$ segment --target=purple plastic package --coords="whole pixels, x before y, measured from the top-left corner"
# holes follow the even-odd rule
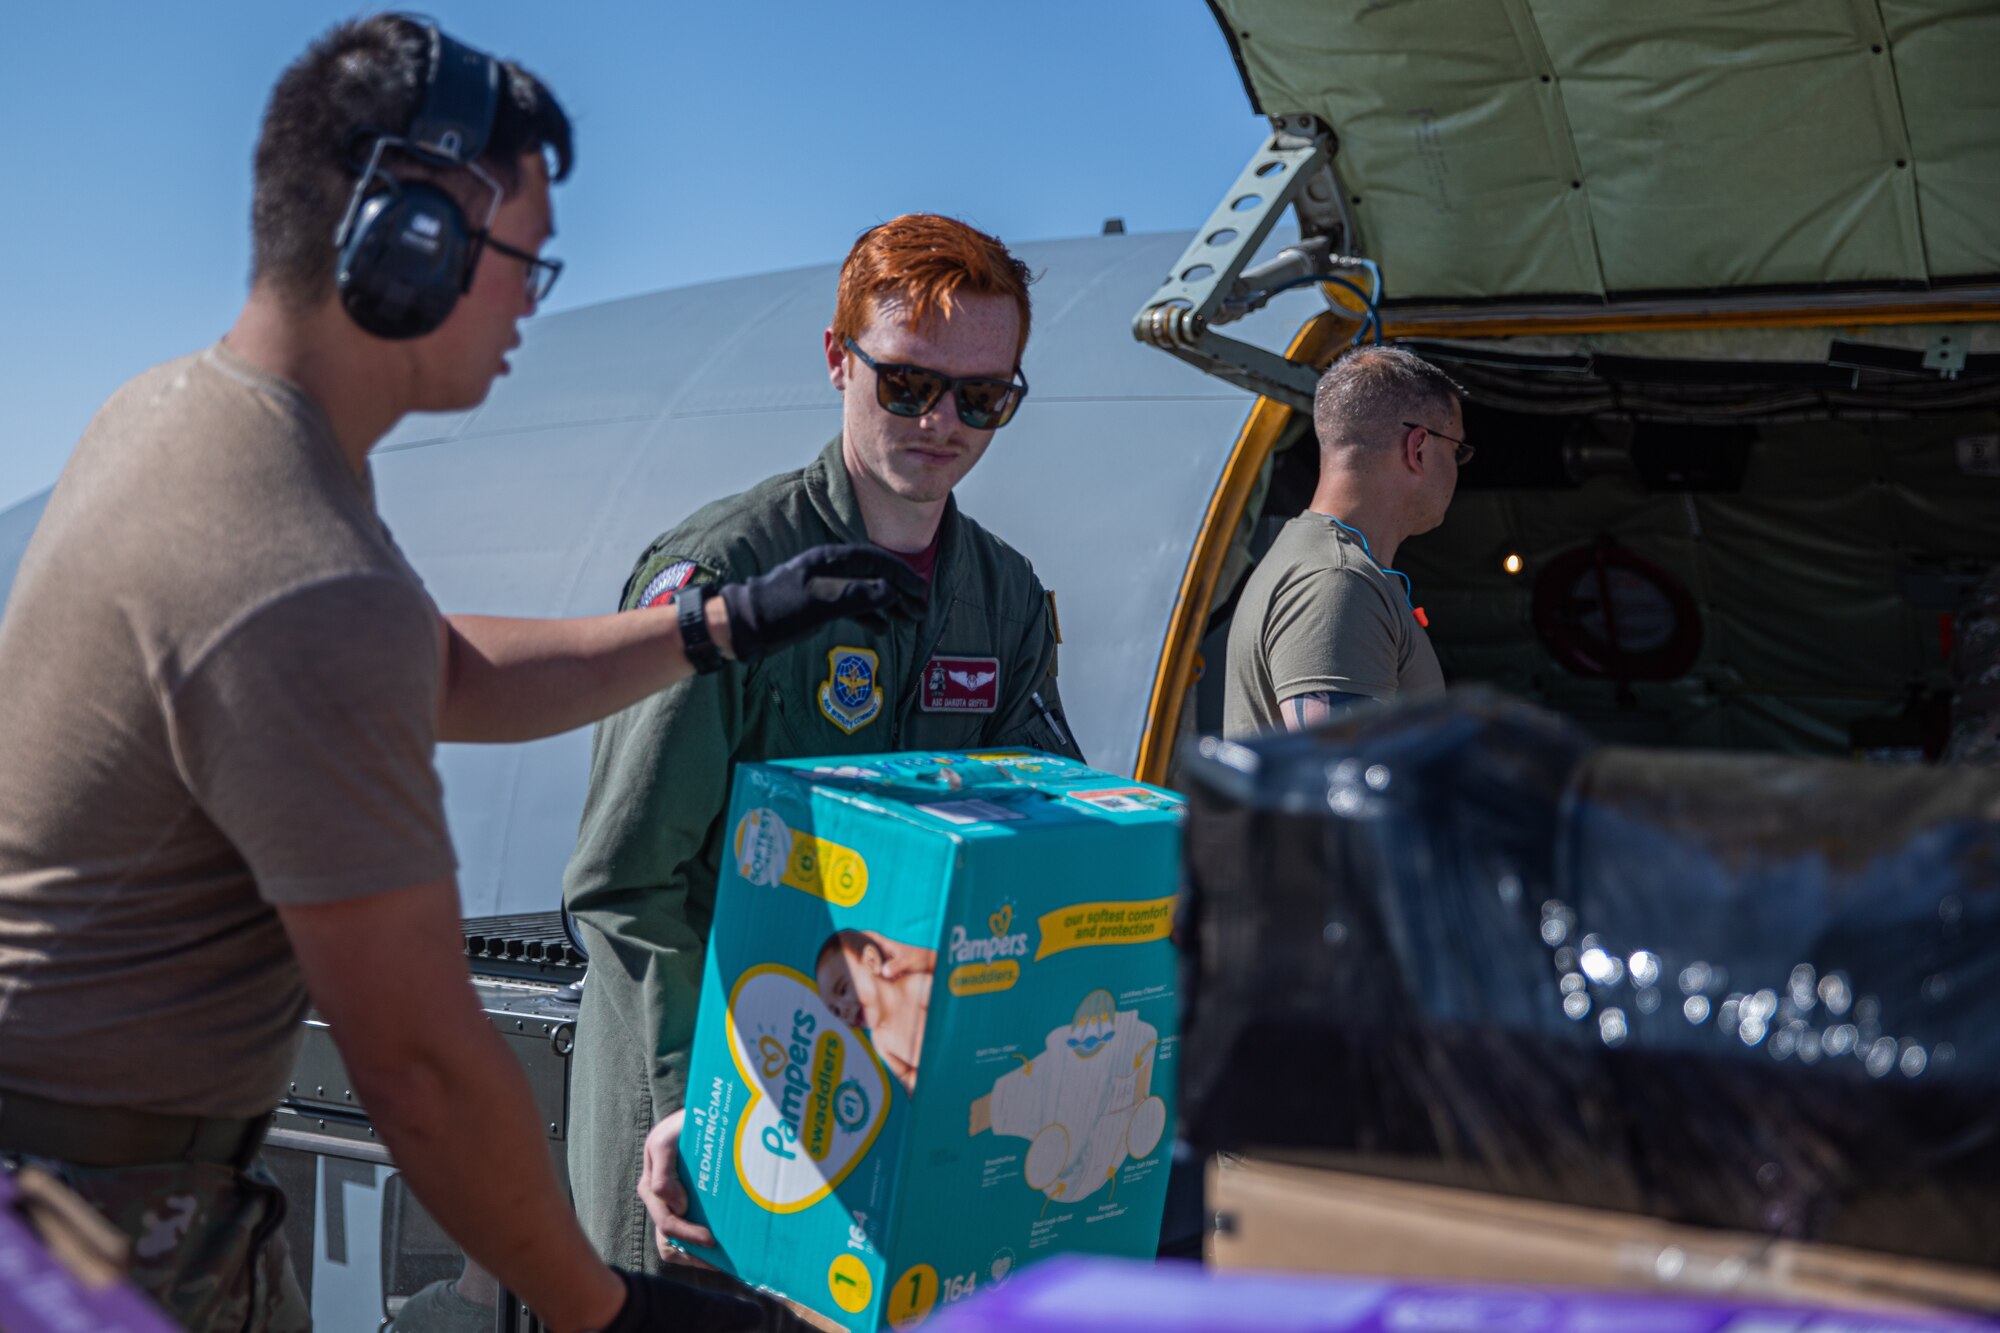
[[[1013,1279],[947,1311],[934,1327],[937,1333],[1963,1333],[2000,1328],[2000,1323],[1961,1315],[1895,1314],[1607,1292],[1403,1282],[1368,1278],[1211,1272],[1195,1265],[1059,1258],[1029,1268]]]
[[[28,1225],[19,1210],[21,1191],[10,1173],[0,1169],[0,1329],[10,1333],[175,1333],[177,1327],[137,1290],[118,1278],[97,1283],[78,1276],[53,1255]]]

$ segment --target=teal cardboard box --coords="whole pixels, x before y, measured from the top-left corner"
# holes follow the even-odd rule
[[[786,761],[738,766],[692,1061],[681,1149],[695,1215],[719,1242],[701,1257],[855,1331],[916,1327],[936,1309],[1000,1282],[1026,1264],[1060,1252],[1149,1257],[1155,1254],[1171,1155],[1178,1018],[1171,931],[1178,877],[1181,800],[1175,794],[1032,751]]]

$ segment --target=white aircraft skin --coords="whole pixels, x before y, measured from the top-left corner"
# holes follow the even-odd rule
[[[530,321],[510,372],[474,412],[408,419],[375,450],[374,472],[384,519],[442,607],[457,612],[550,616],[597,613],[613,608],[635,558],[656,535],[707,502],[808,462],[839,428],[839,399],[826,380],[820,334],[831,317],[838,268],[831,264],[638,296]],[[958,494],[965,511],[1025,554],[1057,597],[1061,624],[1060,679],[1068,717],[1091,763],[1131,774],[1169,621],[1200,523],[1253,402],[1251,395],[1133,341],[1129,321],[1187,245],[1185,234],[1100,236],[1015,246],[1034,273],[1034,325],[1023,366],[1033,391]],[[587,782],[588,729],[524,746],[445,746],[438,753],[467,916],[554,909]],[[1277,349],[1322,305],[1303,291],[1231,330]],[[0,512],[0,590],[8,586],[46,497]]]

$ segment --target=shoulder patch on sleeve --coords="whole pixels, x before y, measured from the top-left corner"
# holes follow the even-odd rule
[[[714,582],[714,575],[694,560],[684,559],[670,559],[644,575],[636,593],[632,597],[629,609],[643,609],[657,606],[669,601],[678,590],[694,582]]]

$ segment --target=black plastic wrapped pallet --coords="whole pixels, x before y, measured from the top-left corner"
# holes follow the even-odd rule
[[[1241,746],[1207,739],[1189,760],[1183,1129],[1203,1149],[1298,1153],[1346,1169],[1643,1213],[1667,1219],[2000,1267],[2000,769],[1872,768],[1832,761],[1600,747],[1552,716],[1483,692],[1349,717],[1311,736],[1270,736]]]

